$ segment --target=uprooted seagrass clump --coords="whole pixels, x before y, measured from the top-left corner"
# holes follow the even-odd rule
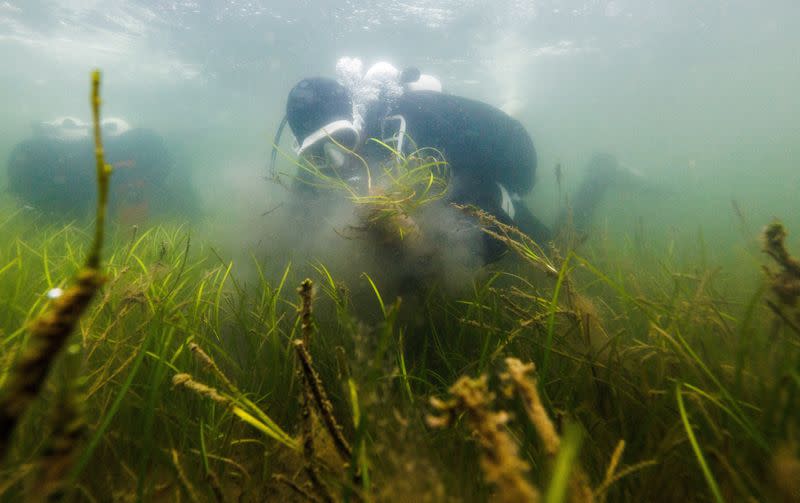
[[[353,237],[365,234],[379,243],[392,245],[404,240],[419,238],[420,229],[415,220],[420,210],[444,198],[448,189],[448,164],[440,152],[431,148],[423,148],[406,155],[376,139],[371,139],[389,152],[392,160],[375,168],[370,166],[367,161],[351,150],[344,149],[359,166],[359,183],[354,184],[335,169],[322,166],[313,159],[302,159],[292,160],[298,169],[297,181],[312,186],[318,190],[335,192],[341,194],[354,205],[358,224],[344,231]]]

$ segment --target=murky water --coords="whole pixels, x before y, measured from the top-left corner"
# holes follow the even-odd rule
[[[674,234],[691,241],[702,231],[718,262],[736,262],[730,251],[742,238],[738,206],[753,233],[774,216],[785,219],[790,229],[800,226],[800,177],[796,168],[800,145],[800,67],[795,62],[800,39],[792,30],[800,9],[794,2],[705,1],[653,2],[623,1],[523,1],[299,2],[232,1],[220,2],[74,1],[5,1],[0,4],[0,102],[0,157],[5,161],[14,145],[31,136],[33,123],[68,115],[88,121],[88,72],[96,66],[104,70],[105,115],[124,118],[131,126],[149,128],[163,137],[179,168],[174,185],[194,188],[201,196],[205,216],[225,215],[222,236],[239,235],[281,200],[280,189],[263,181],[272,138],[283,115],[287,93],[295,83],[306,76],[335,76],[336,61],[343,56],[360,57],[366,66],[384,59],[400,68],[414,66],[441,79],[446,92],[481,100],[507,111],[522,122],[537,146],[539,164],[536,187],[527,203],[544,222],[552,223],[560,208],[554,173],[556,163],[562,166],[567,194],[579,185],[585,164],[596,151],[615,154],[622,166],[641,174],[649,190],[627,187],[611,190],[595,216],[598,225],[617,237],[629,234],[635,226],[644,226],[655,241]]]

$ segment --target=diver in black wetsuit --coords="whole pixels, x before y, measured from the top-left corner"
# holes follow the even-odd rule
[[[391,152],[376,142],[369,142],[369,138],[386,139],[391,137],[397,149],[406,154],[422,148],[432,148],[441,152],[449,167],[448,202],[475,206],[495,216],[499,221],[516,226],[542,244],[550,238],[550,231],[533,216],[521,199],[533,189],[537,160],[532,140],[520,123],[500,110],[481,102],[436,91],[407,89],[392,100],[379,99],[369,107],[363,117],[354,117],[351,93],[335,80],[319,77],[304,79],[292,89],[287,100],[286,119],[298,143],[296,154],[324,159],[338,168],[338,172],[355,183],[361,174],[357,167],[347,171],[348,149],[356,152],[370,164],[383,163],[391,159]],[[504,251],[504,245],[483,234],[482,256],[485,263],[497,260]],[[399,78],[404,79],[419,77],[419,73],[411,71]]]
[[[391,108],[391,114],[403,117],[406,124],[405,135],[409,140],[404,147],[405,151],[422,147],[433,147],[442,152],[452,171],[449,197],[452,202],[473,205],[491,214],[503,222],[514,225],[542,244],[551,238],[550,231],[534,217],[522,200],[533,189],[537,165],[537,155],[532,140],[520,122],[488,104],[458,96],[430,91],[411,91],[403,94]]]
[[[360,60],[342,57],[337,64],[338,80],[321,77],[303,79],[291,90],[287,100],[286,115],[275,141],[277,145],[283,126],[288,123],[297,141],[296,154],[318,160],[320,165],[334,166],[336,174],[356,186],[364,171],[352,152],[372,166],[386,165],[394,157],[391,151],[373,139],[383,140],[406,156],[418,149],[432,148],[441,152],[449,167],[447,202],[476,206],[504,223],[513,225],[542,245],[551,240],[555,233],[537,219],[523,202],[534,186],[537,164],[537,154],[530,136],[520,122],[495,107],[479,101],[444,93],[439,80],[412,67],[401,72],[386,62],[377,63],[363,74]],[[588,163],[585,176],[573,199],[573,205],[558,216],[555,223],[557,231],[568,226],[582,234],[588,227],[594,211],[611,185],[643,188],[641,176],[632,171],[621,168],[612,154],[596,154]],[[504,245],[482,233],[482,257],[484,264],[497,260],[505,250]],[[314,194],[300,203],[300,210],[307,213],[314,204],[324,211],[326,203],[318,192],[307,187],[303,190]],[[301,171],[298,177],[301,181],[309,175]],[[277,150],[273,150],[273,167]]]

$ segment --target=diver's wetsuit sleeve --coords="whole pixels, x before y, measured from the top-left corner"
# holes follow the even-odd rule
[[[487,182],[502,183],[509,192],[520,196],[529,192],[533,187],[537,161],[533,142],[521,123],[499,110],[485,103],[461,97],[430,91],[415,91],[405,93],[398,101],[393,112],[405,117],[407,124],[407,136],[409,143],[422,147],[437,147],[450,164],[454,175],[460,177],[466,176]]]
[[[436,147],[448,162],[451,177],[449,198],[452,202],[475,206],[495,216],[500,222],[514,225],[542,244],[551,238],[550,232],[530,211],[519,198],[532,190],[537,162],[532,140],[520,123],[503,112],[485,103],[442,93],[421,91],[407,93],[398,101],[395,112],[406,118],[407,144],[419,147]],[[502,254],[503,246],[487,236],[485,250],[486,262],[494,261]],[[503,195],[499,183],[513,196],[513,219],[503,208]]]

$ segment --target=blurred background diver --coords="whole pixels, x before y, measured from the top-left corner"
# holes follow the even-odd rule
[[[33,125],[33,136],[17,144],[10,153],[7,166],[9,191],[20,199],[23,204],[55,217],[80,218],[93,212],[96,199],[94,144],[91,124],[74,117],[65,116]],[[110,210],[114,218],[126,225],[143,223],[155,216],[174,213],[186,216],[196,213],[197,202],[191,186],[185,179],[178,183],[169,179],[175,165],[163,139],[152,130],[132,127],[123,118],[107,118],[101,123],[106,160],[115,169],[111,178]]]

